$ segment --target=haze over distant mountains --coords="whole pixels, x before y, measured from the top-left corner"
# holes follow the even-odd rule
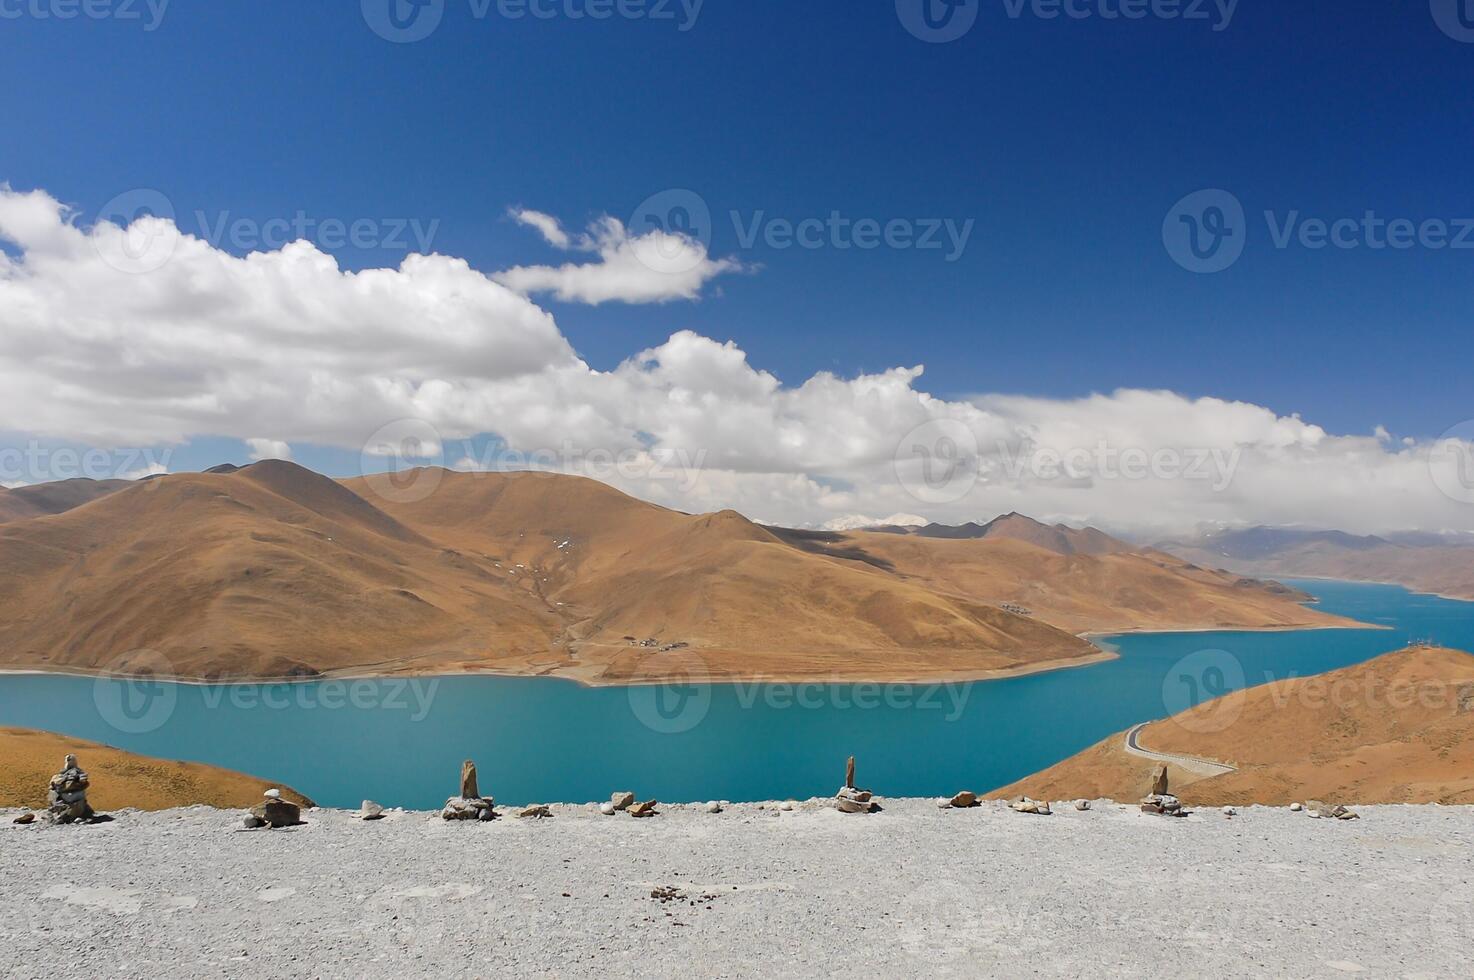
[[[1334,578],[1402,584],[1414,590],[1474,601],[1474,536],[1458,534],[1405,533],[1380,536],[1356,536],[1337,531],[1290,528],[1254,527],[1208,530],[1197,536],[1162,542],[1159,548],[1195,563],[1225,568],[1244,574]]]
[[[0,665],[55,669],[132,670],[141,650],[156,651],[176,674],[197,677],[472,671],[562,675],[600,684],[677,676],[861,679],[976,677],[1084,662],[1101,654],[1075,634],[1083,631],[1179,627],[1344,625],[1345,621],[1305,608],[1294,590],[1202,568],[1157,551],[1137,550],[1098,531],[1045,526],[1017,514],[965,529],[891,529],[843,534],[762,527],[731,511],[693,517],[637,500],[594,480],[553,474],[416,471],[401,478],[434,482],[427,494],[382,493],[372,479],[333,480],[286,461],[266,461],[243,468],[157,477],[117,487],[31,489],[1,493]]]

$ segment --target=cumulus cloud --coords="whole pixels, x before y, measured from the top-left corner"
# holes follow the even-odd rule
[[[603,372],[580,360],[549,314],[518,291],[447,256],[409,256],[399,268],[349,272],[307,242],[238,258],[154,219],[86,227],[46,193],[0,194],[0,382],[6,390],[0,430],[107,445],[161,445],[207,435],[247,439],[254,455],[280,454],[317,444],[390,457],[412,444],[407,466],[429,462],[474,469],[533,467],[586,473],[657,503],[693,512],[732,508],[769,522],[819,526],[855,515],[896,514],[954,523],[1016,510],[1044,519],[1096,523],[1117,531],[1173,532],[1206,522],[1306,524],[1365,532],[1395,529],[1474,530],[1474,431],[1441,441],[1330,433],[1312,422],[1242,402],[1131,389],[1064,400],[983,394],[949,402],[924,391],[920,365],[849,377],[822,372],[794,386],[751,364],[740,347],[685,330]],[[168,260],[146,272],[119,260],[163,241]],[[551,242],[561,230],[526,217]]]
[[[248,448],[249,458],[253,461],[258,461],[271,459],[280,460],[292,460],[291,448],[288,443],[284,441],[261,438],[248,438],[244,440]]]
[[[495,274],[495,280],[523,295],[550,293],[562,301],[597,305],[612,301],[641,304],[697,299],[708,281],[724,273],[741,270],[740,263],[732,259],[712,259],[704,242],[683,233],[654,230],[642,235],[632,235],[620,220],[606,216],[590,225],[587,232],[571,237],[553,216],[521,208],[510,213],[515,220],[538,231],[554,248],[597,254],[597,261],[566,263],[558,266],[540,265],[520,266]]]

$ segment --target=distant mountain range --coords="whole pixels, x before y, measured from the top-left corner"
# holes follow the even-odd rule
[[[1474,536],[1457,534],[1404,533],[1379,536],[1357,536],[1338,531],[1264,527],[1210,530],[1194,537],[1162,542],[1157,547],[1192,562],[1246,574],[1334,578],[1402,584],[1414,590],[1474,601]]]
[[[596,684],[685,676],[887,680],[980,677],[1088,662],[1102,655],[1077,633],[1142,628],[1346,625],[1299,603],[1307,597],[1282,586],[1200,568],[1159,551],[1139,550],[1095,530],[1049,527],[1017,514],[965,528],[924,527],[842,533],[762,527],[733,512],[691,516],[642,502],[590,479],[552,474],[418,471],[403,478],[434,483],[433,493],[380,495],[372,479],[333,480],[286,461],[264,461],[247,467],[95,484],[70,482],[0,492],[0,666],[126,672],[160,656],[178,676],[212,678],[487,671],[568,676]]]

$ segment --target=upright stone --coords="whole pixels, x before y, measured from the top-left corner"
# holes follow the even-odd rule
[[[1158,796],[1164,796],[1168,795],[1168,771],[1166,766],[1162,765],[1157,768],[1154,775],[1151,788],[1149,795]]]
[[[476,767],[473,761],[467,759],[463,764],[461,775],[460,797],[467,800],[480,798],[477,777]]]
[[[851,789],[855,789],[855,760],[854,756],[850,756],[847,761],[846,772],[845,787]]]

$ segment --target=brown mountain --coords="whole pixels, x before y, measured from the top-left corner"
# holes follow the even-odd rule
[[[1301,604],[1312,597],[1281,585],[1201,568],[1166,553],[1134,549],[1093,529],[1067,534],[1015,513],[990,524],[1003,529],[987,535],[937,537],[869,531],[809,535],[806,546],[876,565],[942,594],[964,595],[976,600],[1028,610],[1031,615],[1072,632],[1120,632],[1140,629],[1271,628],[1349,625],[1349,621],[1318,612]]]
[[[75,754],[90,780],[89,801],[101,813],[126,808],[157,810],[196,805],[223,808],[246,808],[260,802],[266,789],[278,787],[286,799],[310,807],[312,802],[292,789],[248,775],[203,764],[168,761],[140,755],[64,735],[16,728],[0,728],[0,756],[6,764],[0,768],[0,808],[44,808],[50,777],[59,770],[66,755]]]
[[[1078,529],[1062,524],[1047,525],[1014,511],[984,524],[970,523],[956,526],[933,524],[916,527],[884,528],[887,532],[905,534],[926,538],[986,540],[1012,539],[1026,542],[1059,554],[1108,554],[1135,550],[1133,546],[1112,537],[1093,527]]]
[[[1016,514],[992,538],[955,540],[871,533],[840,535],[763,528],[732,512],[690,516],[637,500],[595,481],[560,474],[426,471],[403,478],[434,481],[433,493],[408,503],[369,480],[334,481],[287,462],[265,461],[242,469],[161,477],[135,484],[65,511],[0,526],[0,664],[55,669],[138,670],[156,650],[170,672],[189,677],[287,676],[332,672],[455,672],[554,673],[599,683],[694,673],[718,677],[901,679],[979,677],[1087,662],[1103,655],[1074,634],[1080,630],[1143,627],[1334,625],[1344,623],[1301,607],[1302,596],[1276,586],[1203,571],[1161,554],[1117,551],[1087,555],[1048,529],[1038,535]]]
[[[1455,650],[1413,647],[1330,673],[1274,683],[1238,692],[1144,727],[1137,743],[1147,750],[1236,766],[1236,772],[1206,777],[1177,765],[1169,766],[1171,789],[1186,802],[1204,805],[1261,803],[1276,806],[1309,799],[1355,803],[1474,804],[1474,656]],[[1108,798],[1132,803],[1144,794],[1157,761],[1126,753],[1122,732],[1049,769],[988,795],[1026,794],[1036,798]]]
[[[692,517],[636,500],[598,482],[576,477],[530,473],[476,474],[446,472],[432,495],[416,503],[381,502],[387,513],[428,538],[474,550],[555,607],[568,625],[567,662],[559,672],[613,683],[654,673],[704,672],[718,677],[844,677],[867,679],[973,676],[1096,657],[1099,652],[1070,634],[964,596],[943,596],[863,563],[806,551],[732,511]],[[662,647],[685,643],[680,649],[654,654],[630,638]],[[371,482],[352,479],[346,486],[372,497]]]
[[[447,669],[464,657],[479,662],[492,627],[498,650],[511,655],[542,652],[559,623],[544,605],[472,558],[427,541],[336,482],[289,463],[268,461],[228,474],[180,474],[140,483],[61,514],[0,526],[0,619],[7,665],[88,670],[121,665],[116,660],[144,647],[161,653],[180,675],[199,677],[303,674],[351,668]]]
[[[133,485],[135,481],[121,479],[103,480],[77,478],[33,485],[7,490],[0,487],[0,523],[60,513]]]
[[[1216,531],[1159,545],[1164,550],[1199,564],[1231,569],[1242,574],[1317,577],[1401,584],[1416,591],[1474,600],[1474,544],[1468,536],[1436,535],[1356,536],[1337,531],[1319,531],[1284,528],[1258,527]]]

